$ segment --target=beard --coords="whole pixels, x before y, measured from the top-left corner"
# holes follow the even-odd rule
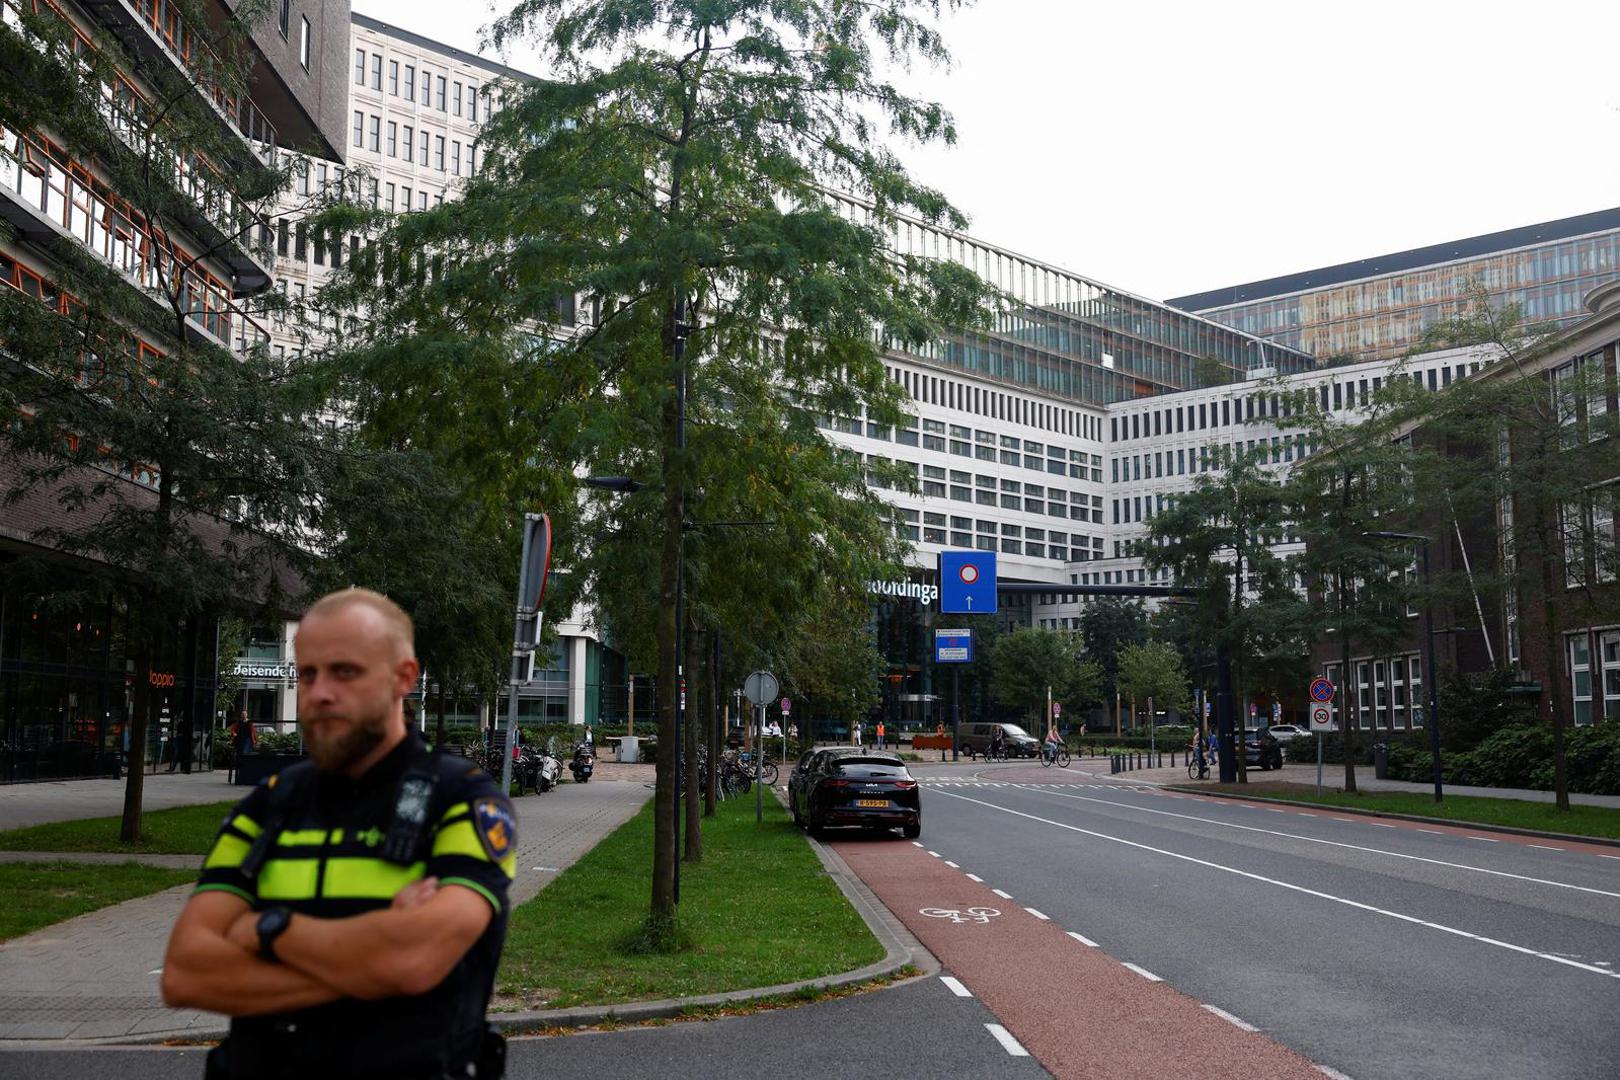
[[[343,771],[366,757],[383,741],[387,734],[388,710],[384,710],[355,716],[353,724],[341,729],[333,730],[320,723],[330,718],[320,716],[314,717],[304,725],[305,748],[321,773],[334,773]]]

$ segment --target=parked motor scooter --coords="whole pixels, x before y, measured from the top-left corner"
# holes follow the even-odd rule
[[[569,767],[575,781],[579,783],[587,783],[594,772],[594,750],[589,744],[581,743],[575,749]]]
[[[562,763],[548,750],[543,749],[536,752],[536,790],[542,793],[549,791],[559,782],[562,771]]]

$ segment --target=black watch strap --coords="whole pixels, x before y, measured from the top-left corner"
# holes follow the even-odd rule
[[[274,950],[274,943],[290,924],[291,910],[283,906],[275,906],[267,909],[260,914],[256,924],[259,943],[259,952],[262,958],[271,962],[279,962]]]

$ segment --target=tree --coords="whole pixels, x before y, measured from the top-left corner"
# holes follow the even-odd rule
[[[1088,707],[1097,700],[1101,684],[1101,671],[1096,662],[1082,656],[1080,637],[1070,632],[1022,627],[998,639],[989,653],[992,691],[998,700],[1019,709],[1026,721],[1035,720],[1037,730],[1044,728],[1050,717],[1043,717],[1047,697],[1076,709]]]
[[[482,166],[459,200],[389,225],[377,247],[384,288],[363,289],[367,265],[348,284],[371,312],[372,356],[408,394],[397,406],[373,394],[376,411],[408,409],[428,391],[412,390],[407,370],[442,388],[458,383],[462,364],[495,368],[518,356],[518,399],[505,409],[528,420],[528,441],[566,488],[573,464],[620,459],[645,486],[632,511],[657,511],[638,558],[617,573],[656,583],[654,615],[629,652],[654,662],[661,707],[651,909],[652,932],[662,935],[673,919],[677,598],[690,522],[713,521],[706,486],[720,477],[776,487],[766,499],[791,500],[796,468],[776,477],[759,464],[777,459],[793,411],[898,420],[898,396],[881,363],[885,347],[914,348],[986,319],[989,290],[974,274],[945,260],[897,253],[893,237],[901,211],[950,228],[966,223],[939,193],[913,182],[881,141],[879,123],[896,137],[924,142],[954,138],[944,109],[905,97],[874,72],[875,57],[946,59],[940,35],[916,14],[938,12],[936,0],[895,0],[877,7],[798,0],[616,0],[522,0],[492,28],[494,46],[531,35],[554,79],[503,87],[501,106],[481,132]],[[717,475],[698,472],[695,446],[702,424],[730,411],[736,438]],[[714,402],[707,420],[687,422],[687,405]],[[587,317],[571,325],[580,299]]]
[[[216,19],[200,0],[177,0],[172,14],[193,27],[208,27],[208,47],[192,50],[189,75],[142,61],[105,34],[83,49],[69,26],[48,8],[0,25],[0,67],[8,76],[0,110],[7,155],[63,177],[67,161],[92,162],[104,187],[76,184],[66,205],[79,206],[77,241],[47,240],[49,275],[26,291],[0,287],[0,341],[8,358],[0,385],[0,444],[12,469],[5,502],[44,498],[56,509],[53,522],[32,532],[34,542],[90,568],[80,582],[119,593],[131,619],[129,657],[135,669],[122,838],[140,838],[146,728],[154,706],[148,675],[176,644],[178,628],[232,607],[276,606],[305,565],[328,457],[311,422],[318,398],[293,365],[273,358],[250,309],[274,300],[248,302],[219,286],[252,256],[268,260],[253,238],[263,207],[289,178],[243,137],[223,127],[211,91],[244,102],[255,58],[246,25],[268,11],[265,3],[238,4],[238,16]],[[47,588],[60,588],[61,575],[37,563],[29,568]],[[130,71],[143,81],[141,95],[125,89]]]
[[[1226,646],[1239,673],[1235,727],[1240,742],[1246,725],[1242,675],[1251,674],[1279,652],[1278,641],[1297,640],[1301,602],[1294,590],[1292,570],[1273,547],[1290,528],[1284,486],[1263,463],[1261,453],[1230,450],[1223,446],[1215,449],[1216,470],[1199,474],[1191,491],[1181,495],[1148,522],[1149,535],[1142,552],[1146,567],[1170,570],[1178,584],[1198,591],[1197,623],[1202,637]],[[1237,755],[1238,777],[1247,781],[1242,753]]]
[[[1101,690],[1104,706],[1112,717],[1116,735],[1120,724],[1117,708],[1119,654],[1126,646],[1146,642],[1148,635],[1148,616],[1141,602],[1106,596],[1093,599],[1084,606],[1080,618],[1080,633],[1086,647],[1086,655],[1098,664],[1101,675]]]
[[[1185,708],[1189,701],[1189,682],[1180,654],[1173,646],[1157,641],[1127,645],[1118,655],[1120,691],[1135,700],[1149,700],[1169,708]]]
[[[1525,332],[1517,308],[1493,310],[1478,291],[1471,311],[1436,330],[1435,341],[1486,346],[1500,357],[1479,376],[1457,383],[1436,398],[1421,430],[1436,446],[1440,468],[1434,479],[1461,518],[1494,521],[1499,533],[1503,603],[1510,636],[1523,632],[1527,644],[1536,637],[1546,665],[1540,714],[1552,729],[1556,806],[1568,810],[1567,730],[1572,720],[1560,688],[1571,685],[1569,650],[1563,636],[1565,626],[1612,621],[1616,567],[1614,479],[1620,476],[1620,439],[1616,435],[1612,377],[1601,357],[1569,358],[1560,337]]]
[[[1305,552],[1295,562],[1320,602],[1302,605],[1300,612],[1309,642],[1336,637],[1340,654],[1340,705],[1346,792],[1356,792],[1355,741],[1359,722],[1359,701],[1350,660],[1356,647],[1381,655],[1409,633],[1408,604],[1413,600],[1412,548],[1371,535],[1412,519],[1417,491],[1410,477],[1426,473],[1421,455],[1414,454],[1410,441],[1396,438],[1418,405],[1416,385],[1397,366],[1355,419],[1323,409],[1313,394],[1298,395],[1292,404],[1314,453],[1296,466],[1289,483],[1289,514],[1296,534],[1305,541]]]

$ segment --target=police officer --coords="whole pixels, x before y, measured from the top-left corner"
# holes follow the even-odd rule
[[[240,1078],[298,1077],[487,1078],[501,1076],[504,1046],[484,1019],[507,923],[507,888],[514,872],[516,834],[513,808],[495,783],[463,759],[429,752],[406,723],[401,702],[419,679],[410,618],[393,602],[369,590],[349,589],[324,597],[307,611],[296,634],[299,719],[310,758],[258,787],[231,812],[203,866],[200,882],[173,929],[161,977],[165,1003],[230,1015],[230,1038],[209,1056],[209,1076]]]

